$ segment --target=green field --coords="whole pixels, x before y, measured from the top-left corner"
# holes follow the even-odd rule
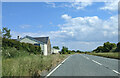
[[[109,58],[120,59],[120,55],[119,57],[120,53],[118,52],[114,52],[116,53],[110,52],[105,52],[107,53],[103,52],[105,53],[88,53],[86,54],[92,55],[105,57]]]

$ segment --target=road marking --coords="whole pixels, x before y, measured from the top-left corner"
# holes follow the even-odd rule
[[[100,65],[102,65],[102,64],[94,60],[91,60],[94,62]]]
[[[115,70],[110,69],[110,68],[103,65],[106,69],[107,68],[120,75],[120,72],[119,72]],[[100,65],[102,65],[102,64],[94,60],[91,60],[94,62]],[[82,56],[88,59],[90,59],[88,57],[81,55]]]
[[[82,56],[89,60],[91,58],[85,57],[87,56],[80,55]]]
[[[68,57],[63,61],[55,68],[44,78],[46,78],[51,75],[54,71],[60,67],[70,56]]]
[[[114,70],[112,71],[118,74],[120,74],[118,71]]]
[[[87,56],[86,58],[89,60],[89,58]]]

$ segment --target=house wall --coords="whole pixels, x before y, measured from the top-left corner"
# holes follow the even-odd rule
[[[51,54],[51,46],[50,39],[48,39],[47,46],[47,50],[48,54]]]
[[[43,53],[46,57],[48,55],[47,48],[47,44],[44,44],[44,53]]]
[[[60,50],[52,48],[51,50],[51,54],[54,53],[59,53]]]

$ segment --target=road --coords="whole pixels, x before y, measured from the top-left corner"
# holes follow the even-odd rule
[[[113,59],[102,57],[90,55],[84,54],[76,54],[71,56],[63,63],[50,74],[50,76],[118,76],[120,73],[118,71],[118,61],[117,59]]]

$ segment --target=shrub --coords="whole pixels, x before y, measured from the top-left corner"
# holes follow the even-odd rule
[[[2,54],[3,58],[15,58],[16,57],[28,55],[29,54],[25,51],[21,50],[17,50],[16,48],[11,48],[9,47],[5,49],[3,48]]]
[[[40,46],[36,46],[37,45],[29,44],[29,43],[21,43],[21,42],[12,39],[3,38],[3,40],[2,40],[2,46],[4,51],[3,51],[3,54],[5,57],[13,57],[15,53],[16,56],[17,50],[23,50],[30,53],[31,54],[31,53],[34,53],[34,54],[41,54],[41,47]],[[13,48],[14,49],[14,51],[12,51],[13,53],[11,53],[11,51],[9,52],[5,50],[9,48]],[[12,54],[12,55],[9,55],[9,54]],[[4,53],[4,52],[6,52]],[[10,50],[10,49],[9,49]],[[6,53],[7,53],[7,54]],[[12,55],[13,55],[13,56]]]

